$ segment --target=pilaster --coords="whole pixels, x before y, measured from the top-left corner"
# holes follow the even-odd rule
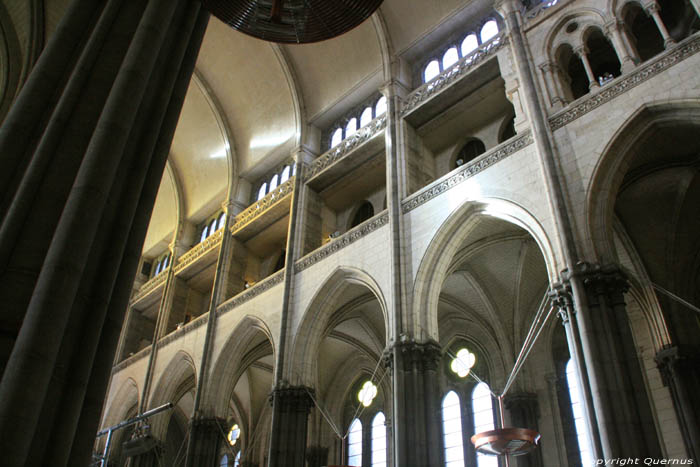
[[[313,405],[313,401],[309,395],[311,389],[301,386],[284,386],[273,389],[271,400],[273,408],[271,440],[268,467],[306,467],[306,444],[308,417],[309,412]]]
[[[189,435],[193,442],[193,448],[192,453],[188,455],[188,465],[197,466],[212,466],[220,464],[218,456],[221,443],[225,438],[226,422],[222,418],[196,416],[190,420],[190,431]]]

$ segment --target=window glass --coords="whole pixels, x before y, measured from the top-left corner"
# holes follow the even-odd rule
[[[341,128],[337,128],[333,134],[331,140],[331,147],[334,147],[338,145],[343,139],[342,130]]]
[[[464,467],[464,456],[460,401],[459,397],[454,391],[450,391],[444,398],[442,402],[442,413],[445,459],[445,467]]]
[[[282,172],[280,182],[280,184],[286,183],[285,182],[289,179],[290,175],[290,166],[286,166]]]
[[[370,202],[364,201],[360,206],[356,212],[351,223],[350,228],[354,227],[365,221],[369,219],[374,215],[374,211],[373,206]]]
[[[386,453],[387,451],[385,417],[383,412],[378,412],[375,416],[372,423],[371,440],[372,438],[371,447],[371,467],[386,467]]]
[[[205,225],[202,230],[200,237],[200,243],[204,241],[207,238],[208,234],[208,225]]]
[[[209,225],[209,232],[208,236],[211,236],[217,229],[217,219],[215,218],[214,220],[213,218]]]
[[[363,111],[360,118],[360,127],[363,127],[367,125],[372,119],[372,108],[368,107],[363,110]]]
[[[241,451],[239,451],[236,456],[234,464],[234,467],[239,467],[240,465]]]
[[[346,126],[346,130],[345,132],[346,138],[354,134],[357,129],[357,119],[353,117],[348,122]]]
[[[470,372],[476,362],[476,356],[468,350],[466,348],[462,348],[457,352],[456,356],[452,361],[450,366],[452,371],[462,378],[466,377]]]
[[[270,183],[270,187],[269,191],[272,191],[277,188],[278,184],[278,179],[279,179],[277,174],[275,174],[272,178]]]
[[[459,59],[458,51],[456,47],[452,47],[446,51],[444,55],[442,60],[443,64],[443,70],[446,70],[456,63]]]
[[[488,41],[494,37],[498,34],[498,26],[495,20],[490,20],[485,23],[481,30],[480,37],[481,35],[481,42],[484,43]]]
[[[355,419],[351,424],[348,437],[348,464],[352,466],[362,466],[362,425],[359,419]]]
[[[463,41],[461,45],[461,49],[462,57],[465,57],[472,52],[477,49],[478,45],[478,41],[475,34],[469,34]]]
[[[158,275],[161,271],[162,264],[162,260],[160,261],[158,261],[154,274],[154,277]]]
[[[223,212],[219,215],[217,225],[217,230],[223,227],[224,227],[225,223],[226,214]]]
[[[358,392],[358,399],[366,408],[370,405],[376,396],[378,392],[377,387],[370,381],[366,381],[362,387]]]
[[[263,183],[259,190],[258,194],[257,199],[258,200],[262,199],[266,194],[267,190],[267,182]]]
[[[170,255],[168,255],[164,258],[163,262],[163,266],[162,268],[163,270],[167,269],[169,263],[170,257]]]
[[[229,465],[229,458],[227,454],[224,454],[221,458],[220,463],[220,467],[228,467]]]
[[[569,359],[566,368],[566,374],[575,426],[582,466],[586,467],[594,465],[592,457],[592,451],[588,436],[588,432],[584,415],[578,374],[572,359]]]
[[[440,74],[439,64],[437,60],[432,60],[426,67],[424,71],[424,82],[428,82]]]
[[[386,98],[382,95],[377,102],[375,106],[375,116],[377,117],[384,114],[386,111]]]
[[[233,424],[228,433],[227,438],[229,442],[230,445],[232,446],[236,445],[237,442],[240,437],[241,431],[238,425],[237,424]]]
[[[474,389],[472,393],[472,406],[474,425],[474,433],[477,434],[486,431],[494,430],[494,415],[491,394],[487,383],[479,383]],[[498,467],[498,460],[496,456],[477,453],[477,467]]]

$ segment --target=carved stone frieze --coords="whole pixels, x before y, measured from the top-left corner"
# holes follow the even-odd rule
[[[413,340],[399,341],[385,351],[383,355],[384,363],[387,368],[393,369],[393,354],[397,353],[402,371],[410,371],[414,370],[425,371],[436,371],[439,365],[442,354],[442,350],[439,344],[435,341],[419,342]]]
[[[386,115],[381,115],[370,122],[342,141],[342,142],[314,160],[304,171],[304,181],[310,180],[325,169],[347,156],[356,148],[376,135],[386,128]]]
[[[253,204],[236,216],[234,224],[231,228],[231,233],[235,232],[253,220],[270,207],[292,192],[294,187],[294,175],[286,181],[270,192],[264,197]]]
[[[411,93],[406,99],[401,110],[401,116],[405,115],[433,96],[439,93],[468,74],[468,72],[484,61],[488,57],[492,55],[506,44],[506,35],[501,33],[476,49],[472,52],[458,61],[455,65],[444,71],[434,79],[429,82],[424,84]]]
[[[222,240],[224,229],[221,228],[203,241],[196,245],[179,258],[176,266],[175,267],[175,272],[178,273],[194,262],[199,258],[211,250],[219,246]]]
[[[549,123],[551,130],[554,131],[562,127],[642,83],[689,57],[700,51],[700,36],[696,35],[681,43],[648,64],[640,67],[636,70],[618,81],[609,85],[602,87],[600,91],[592,95],[584,97],[582,101],[561,111],[550,118]]]
[[[258,295],[268,290],[279,283],[283,282],[284,278],[284,270],[279,271],[257,283],[248,289],[233,297],[219,306],[217,310],[217,316],[218,316],[248,301]]]
[[[295,272],[298,273],[351,244],[368,234],[388,223],[388,214],[386,211],[361,224],[308,255],[302,258],[295,263]]]
[[[151,348],[151,346],[149,345],[138,352],[132,355],[115,365],[112,370],[113,374],[118,372],[122,370],[148,355]]]
[[[402,202],[402,212],[406,213],[425,203],[471,177],[529,145],[533,142],[533,138],[529,130],[527,133],[508,143],[497,147],[481,156],[468,164],[464,165],[455,173],[438,180],[427,186]]]
[[[161,348],[169,343],[200,327],[208,322],[208,313],[201,316],[183,326],[160,339],[157,344],[157,348]]]

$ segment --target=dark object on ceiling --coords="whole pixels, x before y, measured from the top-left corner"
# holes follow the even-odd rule
[[[203,5],[215,16],[233,28],[251,36],[272,42],[283,43],[312,43],[336,37],[356,27],[368,18],[379,7],[383,0],[202,0]]]

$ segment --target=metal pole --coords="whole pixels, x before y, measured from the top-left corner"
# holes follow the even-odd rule
[[[498,396],[499,411],[500,419],[500,427],[501,429],[505,428],[504,409],[503,399],[503,395]],[[507,451],[504,453],[505,467],[509,467],[509,456],[507,452]]]
[[[107,438],[103,454],[100,463],[100,467],[105,467],[108,458],[113,432],[138,422],[166,410],[172,409],[174,406],[172,402],[169,402],[165,404],[153,409],[133,418],[123,421],[116,425],[104,429],[98,432],[96,436],[98,438],[106,434],[107,434]]]

